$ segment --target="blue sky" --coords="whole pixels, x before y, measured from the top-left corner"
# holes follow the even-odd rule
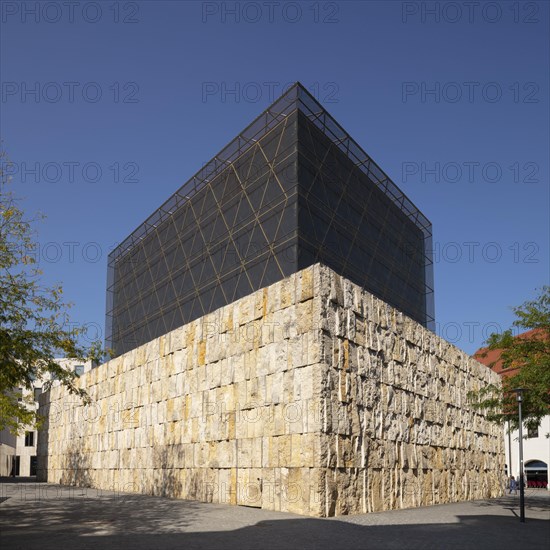
[[[545,2],[404,2],[397,1],[287,2],[109,2],[2,2],[0,52],[1,73],[0,134],[13,165],[13,184],[28,214],[41,210],[48,218],[39,225],[40,261],[46,282],[62,282],[75,322],[88,325],[90,339],[103,333],[105,308],[106,260],[108,252],[277,97],[289,83],[300,79],[434,224],[436,331],[469,353],[477,349],[491,331],[508,328],[514,318],[510,307],[535,296],[536,289],[549,281],[549,4]]]

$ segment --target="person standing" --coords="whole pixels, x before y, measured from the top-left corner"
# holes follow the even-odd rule
[[[509,482],[509,494],[513,494],[512,493],[513,490],[514,494],[517,494],[517,483],[514,477],[515,476],[511,476]]]

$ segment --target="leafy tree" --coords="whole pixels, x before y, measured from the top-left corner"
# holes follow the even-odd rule
[[[483,388],[478,392],[472,392],[471,397],[475,407],[486,411],[489,419],[502,423],[508,421],[512,430],[518,429],[518,408],[514,389],[523,387],[522,417],[527,428],[538,428],[543,417],[550,413],[550,286],[544,286],[535,300],[527,301],[520,306],[512,308],[517,318],[512,325],[531,332],[514,337],[510,329],[501,334],[492,334],[487,341],[487,350],[501,350],[500,357],[505,368],[520,368],[517,373],[502,379],[502,388],[493,385]]]
[[[8,428],[12,433],[19,433],[27,426],[35,424],[38,419],[34,410],[22,396],[18,388],[32,389],[34,379],[57,379],[73,394],[89,402],[87,392],[75,386],[75,374],[58,364],[54,358],[61,355],[79,360],[98,359],[97,343],[92,346],[92,354],[79,344],[80,329],[67,330],[69,317],[68,312],[70,305],[63,301],[63,291],[60,285],[48,287],[41,283],[41,272],[32,253],[35,248],[33,225],[34,220],[26,219],[17,199],[8,189],[9,181],[6,170],[9,164],[4,151],[0,151],[0,429]]]

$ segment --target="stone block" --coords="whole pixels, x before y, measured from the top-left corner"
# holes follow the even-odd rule
[[[89,485],[107,489],[115,483],[131,486],[132,491],[217,502],[248,505],[315,516],[368,512],[500,495],[503,457],[502,430],[468,407],[467,392],[488,382],[499,383],[496,375],[448,343],[324,266],[315,265],[110,361],[77,380],[95,401],[85,408],[58,385],[43,396],[49,443],[38,442],[40,474],[50,481]]]

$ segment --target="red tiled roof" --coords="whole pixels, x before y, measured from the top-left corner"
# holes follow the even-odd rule
[[[490,350],[487,348],[481,348],[472,355],[476,360],[492,369],[496,373],[503,377],[508,377],[517,374],[521,368],[521,366],[511,367],[505,368],[501,359],[500,358],[502,351],[501,349]],[[534,335],[543,333],[543,329],[532,329],[516,336],[516,338],[530,338]]]

